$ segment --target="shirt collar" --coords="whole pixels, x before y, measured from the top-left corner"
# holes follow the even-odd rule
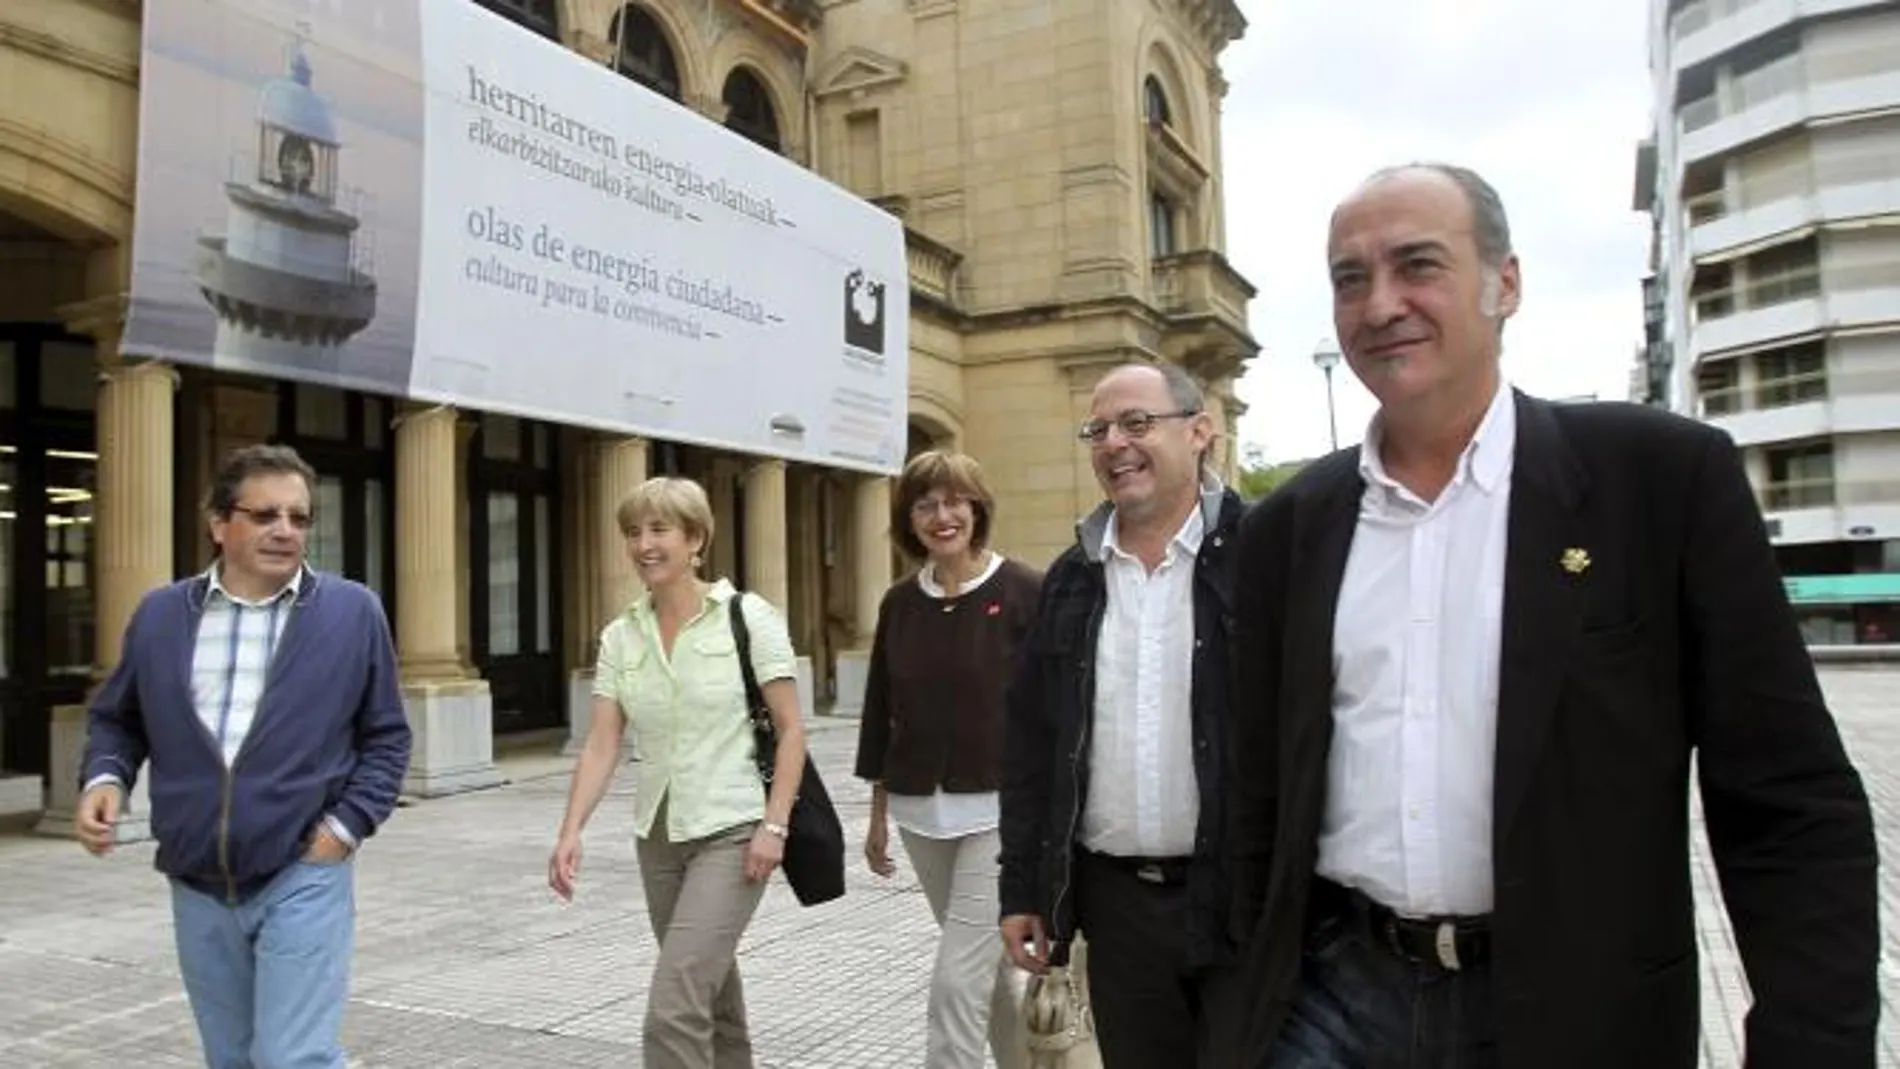
[[[244,598],[233,593],[221,582],[221,561],[215,561],[206,572],[210,592],[234,604],[251,607],[264,607],[280,600],[294,600],[300,591],[305,568],[299,566],[284,587],[273,594],[261,599]]]
[[[1513,467],[1515,439],[1515,402],[1513,388],[1501,375],[1499,384],[1480,424],[1461,454],[1455,481],[1468,478],[1487,494],[1496,493]],[[1386,471],[1380,452],[1383,425],[1380,414],[1375,413],[1369,422],[1360,452],[1359,471],[1365,482],[1396,489],[1398,485]]]
[[[707,589],[703,609],[714,606],[721,606],[738,595],[738,591],[728,579],[723,577],[712,582]],[[654,615],[653,600],[648,592],[643,591],[626,611],[637,617],[650,617]]]
[[[1198,499],[1197,504],[1189,513],[1183,524],[1170,541],[1167,556],[1170,560],[1177,556],[1177,551],[1191,558],[1197,556],[1205,533],[1205,519]],[[1119,529],[1117,513],[1111,512],[1108,518],[1103,540],[1105,555],[1114,555],[1133,559],[1119,545]]]
[[[927,561],[918,571],[916,579],[922,590],[927,594],[936,598],[943,598],[947,596],[943,587],[937,580],[934,563]],[[1000,553],[989,551],[987,562],[983,570],[960,588],[960,593],[966,593],[988,581],[1000,568],[1004,560]]]

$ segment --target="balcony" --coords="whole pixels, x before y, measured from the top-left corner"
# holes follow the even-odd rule
[[[1900,368],[1872,368],[1817,372],[1731,385],[1702,392],[1697,400],[1697,415],[1727,432],[1742,447],[1900,429]]]
[[[1175,326],[1176,342],[1189,348],[1211,348],[1238,353],[1240,359],[1249,358],[1260,349],[1250,332],[1247,315],[1248,304],[1257,291],[1219,252],[1206,249],[1154,258],[1151,268],[1150,303]]]
[[[1670,22],[1671,69],[1681,71],[1699,65],[1795,21],[1879,6],[1883,0],[1697,0],[1680,9]]]
[[[1833,506],[1836,502],[1837,484],[1833,478],[1791,480],[1766,485],[1757,490],[1758,503],[1764,512],[1782,512],[1810,508]]]
[[[962,258],[960,253],[908,227],[905,232],[906,248],[910,285],[913,294],[933,301],[952,309],[957,308],[960,303],[957,291],[957,270]]]
[[[904,229],[910,292],[914,298],[953,313],[961,307],[958,273],[963,254],[910,227],[906,221]],[[904,222],[909,210],[909,199],[899,195],[872,198],[871,202]]]
[[[1151,269],[1152,303],[1170,317],[1216,316],[1244,332],[1247,328],[1247,305],[1256,292],[1255,287],[1235,271],[1222,254],[1210,249],[1155,258]]]
[[[1816,334],[1826,330],[1869,326],[1891,322],[1900,303],[1900,263],[1830,266],[1824,274],[1817,265],[1750,279],[1743,285],[1691,294],[1694,316],[1690,359],[1698,363],[1712,356],[1780,340]]]
[[[1834,173],[1824,176],[1810,176],[1808,167],[1785,169],[1785,173],[1757,175],[1747,179],[1735,195],[1736,202],[1753,206],[1732,208],[1721,191],[1684,201],[1689,220],[1689,255],[1694,261],[1729,253],[1832,221],[1900,215],[1900,177],[1890,161],[1868,158],[1833,167]]]
[[[1900,107],[1900,69],[1895,69],[1886,48],[1878,45],[1814,60],[1803,53],[1792,55],[1739,75],[1723,90],[1682,104],[1677,115],[1676,181],[1689,164],[1726,154],[1777,133],[1824,118]]]
[[[1842,479],[1826,478],[1800,479],[1762,485],[1757,491],[1758,504],[1779,532],[1773,540],[1778,544],[1822,543],[1865,537],[1867,529],[1883,533],[1900,530],[1900,479]]]

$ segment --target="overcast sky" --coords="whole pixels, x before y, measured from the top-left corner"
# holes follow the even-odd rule
[[[1324,254],[1330,209],[1366,174],[1389,163],[1432,157],[1475,167],[1498,187],[1509,214],[1524,273],[1523,307],[1506,330],[1505,373],[1513,383],[1537,395],[1626,399],[1629,369],[1642,332],[1640,282],[1647,258],[1648,220],[1630,209],[1635,145],[1647,133],[1650,113],[1645,0],[1555,4],[1526,0],[1240,0],[1250,28],[1222,57],[1229,88],[1223,127],[1229,257],[1259,291],[1251,310],[1252,331],[1263,347],[1238,389],[1250,409],[1240,423],[1240,444],[1256,444],[1274,461],[1316,456],[1328,447],[1324,378],[1310,360],[1317,341],[1334,336]],[[1359,442],[1374,405],[1343,364],[1334,374],[1341,446]]]

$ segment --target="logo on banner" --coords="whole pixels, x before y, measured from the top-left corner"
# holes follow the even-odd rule
[[[844,338],[846,345],[882,357],[885,351],[886,285],[867,278],[860,268],[849,273],[844,282]]]

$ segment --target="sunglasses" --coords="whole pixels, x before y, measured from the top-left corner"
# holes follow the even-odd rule
[[[254,508],[233,504],[231,511],[242,514],[261,527],[271,527],[281,519],[287,519],[291,527],[300,531],[308,530],[312,524],[313,518],[311,514],[303,511],[279,509],[274,507]]]

